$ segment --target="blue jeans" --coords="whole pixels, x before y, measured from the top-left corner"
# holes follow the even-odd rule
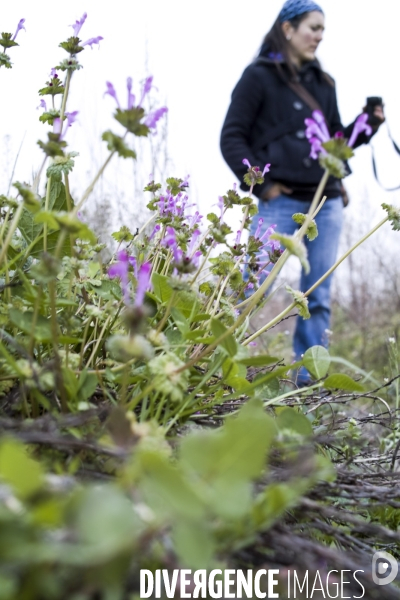
[[[304,242],[308,251],[308,258],[310,265],[310,272],[307,276],[302,269],[300,285],[300,291],[305,292],[333,265],[336,260],[339,241],[343,218],[343,206],[342,197],[327,200],[316,218],[318,229],[318,237],[311,242],[305,237]],[[330,327],[330,289],[332,278],[332,274],[311,293],[308,299],[309,303],[310,319],[297,318],[293,342],[293,346],[296,360],[300,359],[306,350],[315,345],[321,345],[327,347],[328,343],[327,331]],[[276,231],[283,234],[292,234],[300,227],[292,219],[292,215],[298,212],[307,213],[312,202],[297,200],[286,195],[282,195],[269,201],[259,201],[258,213],[253,219],[251,226],[250,234],[254,235],[258,225],[258,218],[263,217],[262,233],[272,224],[277,224]]]

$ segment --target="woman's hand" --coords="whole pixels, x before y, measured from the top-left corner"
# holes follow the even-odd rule
[[[271,187],[267,188],[266,192],[263,195],[263,200],[270,200],[275,198],[283,194],[288,194],[289,196],[292,192],[292,189],[291,189],[284,185],[278,182],[274,183]]]
[[[374,123],[369,124],[372,128],[374,132],[376,132],[385,120],[384,109],[384,105],[378,105],[374,107],[373,115],[372,116],[377,120],[374,120]],[[363,112],[367,112],[367,106],[363,107]]]

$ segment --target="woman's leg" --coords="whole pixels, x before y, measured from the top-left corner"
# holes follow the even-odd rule
[[[311,242],[305,239],[310,265],[310,272],[307,276],[302,270],[300,286],[301,291],[305,292],[333,265],[336,259],[343,217],[343,203],[341,197],[328,200],[316,217],[318,229],[318,237]],[[327,346],[328,342],[327,330],[330,326],[330,290],[332,275],[309,296],[310,319],[306,320],[298,316],[297,320],[293,343],[296,359],[300,359],[306,350],[315,345]],[[250,233],[254,235],[260,216],[264,219],[262,226],[262,232],[272,225],[277,224],[276,232],[292,235],[298,227],[291,217],[296,212],[307,213],[311,203],[302,201],[283,195],[275,199],[259,203],[259,213],[253,219]],[[309,373],[303,368],[298,376],[301,382],[309,380]]]
[[[310,272],[307,276],[302,270],[300,286],[301,292],[306,292],[336,261],[343,216],[343,204],[341,198],[327,200],[316,219],[318,230],[318,237],[311,242],[306,240],[310,265]],[[294,337],[294,349],[297,360],[309,348],[315,345],[328,346],[328,332],[330,328],[330,315],[331,311],[330,292],[332,274],[311,293],[308,299],[311,318],[307,320],[298,318]]]

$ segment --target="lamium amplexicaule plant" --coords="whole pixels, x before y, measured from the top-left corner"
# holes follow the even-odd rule
[[[247,235],[257,209],[251,194],[271,165],[253,166],[244,158],[249,195],[241,196],[235,186],[216,199],[213,211],[204,216],[190,200],[188,177],[147,183],[149,219],[139,230],[133,222],[112,235],[119,247],[108,265],[103,263],[96,234],[80,218],[80,212],[113,157],[136,160],[130,137],[154,135],[167,107],[149,111],[145,108],[154,80],[148,76],[135,95],[132,77],[127,78],[125,103],[111,82],[105,82],[105,102],[115,103],[116,132],[107,129],[102,136],[109,152],[103,165],[78,199],[72,199],[70,178],[78,152],[68,149],[68,134],[78,115],[77,107],[69,107],[70,90],[81,67],[81,52],[102,42],[101,36],[80,40],[86,14],[72,25],[73,35],[59,45],[67,56],[50,69],[49,79],[40,86],[40,120],[48,131],[38,143],[45,156],[32,183],[13,182],[15,194],[0,195],[0,392],[9,402],[9,413],[32,423],[49,415],[63,420],[78,415],[99,446],[87,444],[81,452],[108,452],[102,471],[115,475],[115,483],[98,488],[70,489],[66,500],[46,480],[44,468],[16,440],[6,437],[0,444],[0,480],[8,484],[9,523],[17,523],[22,509],[37,516],[20,524],[21,539],[30,541],[41,577],[29,578],[29,560],[19,561],[13,573],[0,570],[0,581],[9,584],[9,598],[21,598],[26,585],[36,585],[34,598],[71,598],[83,580],[90,590],[106,589],[108,598],[122,598],[126,572],[144,563],[166,565],[173,551],[173,564],[205,566],[220,562],[273,524],[316,482],[333,477],[329,459],[312,446],[300,477],[293,471],[285,483],[272,483],[263,477],[267,451],[273,446],[293,454],[298,440],[310,439],[312,421],[300,409],[286,406],[284,401],[297,392],[279,380],[304,365],[316,381],[302,395],[340,388],[355,393],[365,388],[345,374],[328,374],[331,359],[325,347],[308,349],[302,360],[286,366],[280,358],[259,353],[256,340],[295,309],[308,319],[307,297],[315,286],[305,293],[286,287],[292,299],[287,308],[250,336],[249,323],[290,255],[297,256],[305,270],[309,269],[303,237],[314,239],[318,234],[315,217],[324,204],[323,190],[330,174],[340,178],[346,175],[345,161],[353,155],[351,147],[360,131],[369,131],[366,114],[357,119],[351,139],[330,136],[322,115],[317,110],[305,124],[313,159],[318,159],[325,171],[308,213],[292,216],[302,226],[292,237],[279,234],[272,227],[260,236],[262,218],[254,236]],[[215,407],[232,407],[223,427],[186,433],[176,457],[166,440],[189,423],[215,416]],[[75,473],[88,459],[80,454],[74,460],[45,458],[54,473]],[[12,67],[7,51],[18,45],[15,40],[26,19],[20,19],[15,34],[1,33],[0,66]],[[317,285],[386,220],[400,230],[400,213],[386,204],[387,217],[344,254]],[[67,513],[74,534],[64,543],[42,532],[65,527]],[[243,211],[236,232],[227,224],[227,213],[236,205]],[[78,439],[82,436],[72,421],[60,426]],[[173,537],[163,550],[152,542],[164,538],[168,530]],[[49,564],[64,566],[57,584]],[[101,409],[103,416],[95,427],[89,417]],[[101,565],[104,570],[96,582],[91,568]],[[1,523],[0,548],[6,531]],[[15,559],[6,552],[5,565]],[[51,586],[61,595],[49,595]]]

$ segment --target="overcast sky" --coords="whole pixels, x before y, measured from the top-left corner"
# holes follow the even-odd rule
[[[69,0],[66,4],[49,1],[16,0],[2,7],[1,30],[13,31],[20,17],[26,18],[26,31],[19,34],[19,47],[9,51],[14,65],[12,70],[0,69],[1,110],[0,115],[0,142],[10,135],[7,151],[1,152],[0,181],[3,192],[19,145],[25,136],[15,175],[16,179],[29,180],[42,159],[35,140],[45,137],[46,127],[38,123],[38,89],[44,85],[51,67],[67,55],[57,45],[73,32],[68,26],[87,11],[88,18],[81,32],[82,39],[100,35],[104,37],[99,49],[87,50],[79,55],[85,68],[74,75],[68,110],[80,110],[79,121],[68,133],[69,148],[81,150],[75,184],[84,185],[105,152],[100,133],[112,125],[111,116],[114,106],[111,97],[103,97],[106,79],[112,81],[124,103],[126,92],[126,76],[132,76],[136,85],[148,74],[153,74],[160,101],[169,107],[169,151],[173,164],[170,175],[191,175],[192,192],[204,213],[236,179],[220,156],[219,135],[233,88],[244,69],[257,53],[261,40],[278,14],[282,4],[281,0],[254,0],[250,2],[219,0],[196,2],[184,0],[117,0],[107,3],[90,0]],[[368,95],[383,96],[392,133],[400,142],[400,90],[398,70],[398,34],[400,11],[399,3],[388,0],[372,3],[359,0],[324,0],[320,3],[326,14],[326,32],[318,55],[325,69],[335,78],[342,121],[346,125],[360,112]],[[359,212],[367,196],[378,205],[383,201],[396,202],[400,193],[386,194],[373,181],[369,148],[360,148],[352,161],[353,175],[346,181],[352,195],[352,211]],[[389,144],[384,126],[375,141],[379,171],[387,185],[400,184],[400,161]]]

